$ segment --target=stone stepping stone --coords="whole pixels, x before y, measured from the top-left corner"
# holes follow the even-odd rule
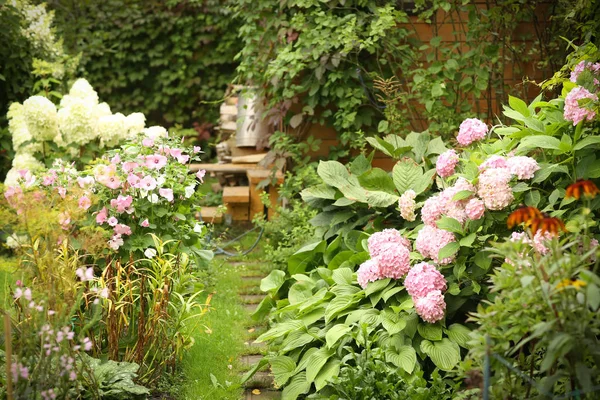
[[[254,314],[255,310],[256,311],[258,304],[259,303],[254,303],[256,304],[244,304],[244,307],[246,311],[250,314]]]
[[[263,300],[265,296],[260,294],[244,294],[240,296],[242,300],[243,303],[247,305],[255,305],[259,303]]]
[[[266,389],[273,388],[274,380],[273,375],[268,371],[258,371],[243,385],[247,388],[264,388]]]
[[[245,342],[245,343],[247,351],[245,352],[249,355],[254,354],[261,354],[267,350],[267,346],[266,343],[258,343],[253,340]]]
[[[246,368],[249,369],[258,363],[261,359],[265,358],[260,354],[253,354],[251,355],[246,355],[242,356],[241,360],[241,364]]]
[[[253,389],[255,390],[246,390],[243,400],[274,400],[281,399],[281,392],[274,390],[259,390]]]

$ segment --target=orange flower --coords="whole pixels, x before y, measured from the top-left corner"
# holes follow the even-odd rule
[[[530,226],[532,234],[536,234],[539,230],[542,234],[549,233],[553,235],[558,235],[561,230],[565,232],[567,231],[565,226],[563,222],[559,219],[554,217],[550,217],[546,214],[542,214],[542,218],[533,219],[528,225]]]
[[[586,197],[590,198],[594,198],[598,194],[600,194],[600,191],[596,185],[590,180],[579,180],[573,184],[569,185],[566,190],[566,198],[571,198],[580,199],[582,194]]]
[[[539,219],[543,217],[542,213],[535,207],[522,206],[510,214],[507,220],[507,225],[510,230],[515,226],[523,223],[527,226],[531,224],[532,221]]]

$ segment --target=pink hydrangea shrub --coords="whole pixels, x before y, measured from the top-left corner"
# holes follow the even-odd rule
[[[448,264],[454,260],[454,256],[439,260],[438,257],[439,250],[450,243],[456,241],[454,234],[450,232],[432,226],[426,225],[419,232],[415,244],[416,249],[424,258],[431,258],[435,262],[443,265]]]
[[[385,243],[381,246],[379,255],[375,259],[379,267],[379,274],[380,278],[388,278],[399,279],[405,275],[410,270],[410,254],[408,249],[403,245],[399,243]]]
[[[374,233],[369,237],[368,242],[368,248],[371,258],[377,257],[382,251],[382,249],[385,244],[392,243],[399,244],[406,247],[410,247],[410,242],[400,234],[400,232],[395,229],[384,229],[383,231]]]
[[[459,157],[454,149],[450,149],[439,156],[436,163],[436,168],[437,174],[441,177],[449,177],[455,173],[455,168],[459,161]]]
[[[588,90],[579,86],[571,90],[567,95],[565,99],[564,116],[565,120],[572,121],[575,127],[580,122],[584,120],[592,121],[595,118],[596,114],[593,110],[579,105],[579,100],[588,99],[594,101],[598,101],[598,96],[589,92]]]
[[[591,63],[585,60],[580,62],[576,65],[571,73],[570,77],[570,81],[576,83],[579,76],[585,69],[587,69],[592,72],[596,72],[596,73],[600,71],[600,63]],[[599,84],[596,81],[595,84]]]
[[[425,322],[434,323],[444,318],[446,308],[446,304],[442,292],[439,290],[434,290],[429,292],[423,297],[414,298],[414,305],[417,313]]]
[[[501,210],[511,204],[514,198],[512,190],[509,184],[511,177],[510,171],[506,168],[493,168],[485,170],[481,175],[480,173],[477,193],[484,203],[486,208],[492,210]]]
[[[380,279],[379,268],[377,261],[373,259],[370,259],[361,264],[357,272],[357,279],[359,284],[363,289],[366,288],[369,282],[373,282]]]
[[[483,216],[485,211],[485,207],[484,203],[481,199],[475,198],[471,198],[467,203],[465,207],[465,212],[469,220],[478,220]]]
[[[508,168],[507,160],[505,157],[497,155],[492,155],[486,159],[480,166],[479,164],[479,172],[483,172],[488,169],[499,168]]]
[[[463,146],[467,146],[476,141],[481,140],[485,138],[488,132],[488,128],[486,124],[482,121],[478,119],[474,118],[464,119],[459,128],[459,132],[457,136],[457,141]]]
[[[412,190],[407,190],[401,195],[399,199],[398,204],[402,218],[408,221],[415,221],[415,215],[416,201],[415,203],[416,193]]]
[[[515,175],[519,180],[532,179],[534,176],[535,172],[539,170],[540,168],[536,160],[530,157],[522,156],[515,156],[508,159],[506,163],[509,170],[511,174]]]
[[[411,268],[406,277],[404,282],[407,292],[413,297],[423,297],[433,290],[445,291],[447,287],[446,281],[443,275],[436,269],[434,265],[424,262],[422,262]]]

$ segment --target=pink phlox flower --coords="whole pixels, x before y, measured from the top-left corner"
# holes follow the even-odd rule
[[[77,182],[80,187],[81,188],[85,189],[86,188],[93,186],[95,182],[95,179],[91,176],[88,176],[84,177],[79,177],[77,178]]]
[[[460,124],[459,131],[457,136],[457,140],[462,146],[467,146],[474,142],[485,138],[488,132],[488,128],[486,124],[482,121],[478,119],[474,118],[470,118],[465,120]]]
[[[169,202],[173,201],[173,191],[172,189],[164,188],[160,188],[159,191],[159,195],[163,197],[169,201]]]
[[[488,169],[499,168],[508,168],[508,165],[507,160],[505,157],[498,155],[491,155],[478,167],[480,172],[482,172]]]
[[[196,177],[201,181],[199,182],[203,183],[203,180],[206,173],[206,170],[199,170],[196,175]]]
[[[106,207],[103,207],[98,213],[96,216],[96,222],[101,225],[102,224],[104,224],[107,220],[108,215],[108,211]]]
[[[449,177],[455,173],[455,168],[459,161],[459,157],[454,149],[450,149],[440,155],[437,160],[436,164],[436,168],[437,174],[441,177]]]
[[[115,208],[118,213],[122,213],[126,211],[131,205],[133,201],[133,197],[129,195],[127,196],[118,195],[117,199],[111,199],[110,203],[111,207]]]
[[[486,208],[492,210],[500,210],[510,205],[514,198],[512,190],[509,184],[511,177],[510,171],[506,168],[491,168],[493,169],[488,169],[479,175],[479,180],[477,194],[484,202]]]
[[[399,243],[386,243],[381,246],[381,251],[376,258],[379,268],[380,277],[387,278],[399,279],[402,277],[410,270],[410,257],[409,250],[403,245]]]
[[[483,216],[485,211],[485,207],[484,203],[481,199],[475,198],[471,198],[467,203],[465,207],[465,211],[468,219],[473,220],[478,220]]]
[[[373,259],[370,259],[361,264],[357,272],[357,279],[359,284],[363,289],[366,288],[369,282],[373,282],[380,279],[379,268],[377,261]]]
[[[425,258],[430,258],[437,263],[443,265],[451,263],[454,259],[456,255],[440,260],[438,258],[438,254],[440,250],[448,244],[456,241],[455,237],[453,233],[430,225],[426,225],[419,231],[415,242],[415,246],[418,252]]]
[[[142,227],[149,227],[149,223],[148,219],[144,219],[140,224]]]
[[[118,235],[130,235],[132,234],[132,230],[131,229],[128,225],[122,224],[117,224],[114,228],[114,233]]]
[[[424,297],[430,292],[436,290],[445,291],[447,287],[446,278],[438,271],[434,265],[428,263],[422,262],[411,268],[406,277],[404,283],[407,292],[413,297]]]
[[[598,101],[598,95],[591,93],[586,89],[580,86],[578,86],[571,90],[567,95],[565,99],[564,114],[565,120],[572,121],[574,127],[580,122],[585,120],[592,121],[596,115],[595,111],[585,106],[580,106],[579,101],[585,99],[589,99],[593,101]]]
[[[368,248],[371,258],[374,258],[380,255],[383,250],[383,246],[389,243],[398,244],[408,248],[410,247],[410,242],[400,234],[400,232],[395,229],[384,229],[383,231],[374,233],[368,238]]]
[[[534,235],[532,244],[534,249],[539,253],[543,255],[547,254],[550,250],[546,245],[553,240],[552,239],[556,237],[549,232],[543,232],[539,231]]]
[[[158,170],[162,168],[166,165],[168,161],[166,157],[162,155],[156,154],[152,155],[150,155],[145,157],[145,163],[146,167],[153,169],[157,169]]]
[[[517,157],[512,157],[507,160],[507,165],[512,175],[516,175],[518,180],[533,179],[535,172],[539,170],[540,168],[536,160],[530,157],[522,156],[515,156]]]
[[[154,140],[151,138],[144,138],[142,141],[142,145],[146,147],[152,147],[154,144]]]
[[[90,208],[92,204],[91,200],[86,196],[85,195],[79,198],[78,205],[80,209],[86,210]]]
[[[124,172],[129,174],[133,172],[133,170],[139,166],[140,165],[136,162],[130,161],[126,162],[125,161],[122,165],[122,168]]]
[[[116,217],[113,216],[109,218],[108,219],[107,221],[109,225],[113,227],[117,225],[118,223],[118,221]]]
[[[141,181],[139,185],[139,188],[147,191],[151,191],[155,189],[157,186],[157,182],[153,177],[148,175],[144,177]]]
[[[425,321],[430,323],[434,323],[444,318],[446,308],[446,304],[442,292],[439,290],[434,290],[426,294],[426,296],[414,299],[415,310],[420,317]]]

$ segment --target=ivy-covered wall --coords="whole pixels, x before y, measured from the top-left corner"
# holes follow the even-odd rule
[[[110,104],[115,112],[129,113],[135,111],[142,111],[148,118],[147,124],[181,124],[187,127],[205,122],[215,122],[218,117],[218,106],[227,86],[233,79],[236,66],[234,56],[241,48],[241,43],[237,36],[237,21],[229,8],[230,0],[48,0],[49,6],[56,11],[57,25],[62,32],[67,47],[74,53],[81,53],[80,73],[98,90],[100,98]]]

